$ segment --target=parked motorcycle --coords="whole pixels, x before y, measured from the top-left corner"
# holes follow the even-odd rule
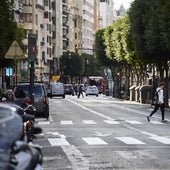
[[[21,141],[16,141],[13,146],[10,155],[10,160],[8,164],[8,169],[11,170],[42,170],[43,154],[42,156],[41,148],[39,146],[31,144],[25,143],[26,142],[19,140]]]
[[[18,114],[17,107],[12,106],[12,105],[0,103],[0,155],[0,169],[3,170],[38,170],[42,169],[42,164],[43,158],[40,147],[35,145],[26,143],[26,141],[22,140],[23,130],[23,121],[20,115]]]
[[[18,115],[20,115],[23,121],[23,127],[24,125],[23,134],[22,138],[26,140],[24,141],[31,142],[32,142],[34,137],[35,137],[35,134],[40,134],[42,131],[43,130],[39,127],[35,126],[35,114],[36,110],[34,106],[28,102],[26,100],[25,103],[21,106],[23,107],[21,107],[14,103],[16,102],[14,101],[10,102],[5,102],[3,103],[14,107],[15,107],[17,111]]]
[[[26,108],[22,108],[16,105],[12,105],[15,107],[16,107],[18,114],[22,117],[24,125],[24,135],[25,141],[30,142],[32,142],[34,137],[35,137],[36,134],[38,134],[42,133],[42,129],[39,127],[35,125],[35,114],[36,110],[34,106],[29,104],[28,104],[24,107]]]

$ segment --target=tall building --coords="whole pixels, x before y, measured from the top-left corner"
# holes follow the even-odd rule
[[[32,33],[36,34],[37,38],[37,55],[35,61],[35,79],[38,80],[49,81],[50,69],[49,71],[50,62],[52,59],[52,9],[51,2],[47,0],[37,0],[31,1],[23,0],[23,8],[22,15],[23,25],[25,33],[25,37],[23,41],[23,43],[25,46],[26,51],[25,51],[27,55],[28,53],[28,33]]]
[[[94,15],[95,17],[94,8],[94,2],[96,1],[92,0],[84,0],[82,6],[82,38],[81,47],[82,53],[93,54],[94,40],[95,39],[94,34],[95,33],[94,28]]]
[[[100,0],[100,15],[102,18],[102,20],[101,24],[102,28],[104,28],[112,24],[113,20],[113,4],[114,6],[113,0]]]
[[[18,10],[18,11],[14,13],[16,16],[14,17],[17,22],[22,23],[24,29],[25,35],[23,41],[25,58],[22,64],[22,70],[28,74],[29,67],[28,50],[28,34],[32,33],[36,34],[37,38],[37,55],[35,61],[35,76],[36,80],[50,81],[52,75],[59,75],[59,59],[65,51],[70,51],[74,52],[83,53],[93,54],[94,41],[95,37],[95,32],[101,27],[100,4],[100,0],[41,0],[33,0],[35,1],[27,0],[13,0],[12,3]],[[29,78],[29,75],[26,76]]]

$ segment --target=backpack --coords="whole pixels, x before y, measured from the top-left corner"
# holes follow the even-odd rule
[[[159,100],[158,93],[161,89],[159,89],[159,90],[154,92],[152,100],[152,105],[158,104]]]

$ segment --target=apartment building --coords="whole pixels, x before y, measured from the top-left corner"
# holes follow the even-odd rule
[[[23,8],[22,12],[20,16],[22,18],[23,22],[23,26],[25,34],[23,41],[25,51],[24,51],[27,58],[28,59],[24,62],[24,66],[23,70],[25,70],[28,72],[29,67],[28,54],[28,33],[32,33],[36,34],[37,38],[37,47],[36,52],[37,50],[37,55],[35,61],[35,79],[38,80],[49,81],[50,70],[49,68],[50,62],[52,59],[52,12],[51,3],[47,0],[36,0],[32,1],[28,0],[22,0]],[[28,77],[29,79],[29,74]]]
[[[113,20],[113,14],[114,0],[100,0],[100,15],[102,19],[101,26],[103,28],[104,28],[112,24]]]
[[[97,30],[101,28],[100,19],[100,0],[40,0],[12,0],[12,4],[18,9],[18,16],[16,12],[14,19],[19,23],[23,25],[25,36],[23,40],[24,50],[25,59],[21,63],[20,73],[24,74],[24,76],[29,78],[29,71],[28,48],[28,37],[29,33],[34,33],[37,37],[37,56],[35,60],[35,79],[37,80],[50,81],[52,75],[56,75],[59,74],[59,59],[65,51],[79,52],[79,54],[84,53],[93,54],[94,40],[95,36],[94,35]],[[20,78],[22,77],[20,74]]]

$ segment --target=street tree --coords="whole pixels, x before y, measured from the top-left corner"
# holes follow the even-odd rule
[[[132,41],[134,49],[134,51],[139,58],[146,63],[149,63],[154,65],[159,69],[160,73],[160,79],[164,80],[164,71],[168,72],[170,56],[170,30],[169,32],[170,24],[170,1],[168,0],[145,0],[139,1],[141,0],[135,0],[132,4],[132,5],[129,11],[130,26],[130,30],[132,35]],[[169,74],[166,74],[166,79],[168,75]]]
[[[7,67],[12,65],[13,61],[8,61],[10,60],[5,59],[5,55],[8,50],[8,49],[12,43],[15,39],[16,34],[16,24],[13,20],[12,15],[12,10],[10,4],[8,0],[4,0],[1,2],[0,9],[0,42],[0,59],[1,57],[0,67],[2,68],[6,66]]]
[[[83,57],[77,53],[68,51],[66,52],[61,56],[60,61],[61,72],[63,73],[65,78],[64,77],[65,81],[68,81],[68,78],[71,78],[71,83],[73,79],[73,78],[78,77],[80,78],[83,74],[84,72],[85,67],[84,69],[85,62]]]
[[[94,55],[89,54],[85,53],[83,53],[80,55],[84,58],[85,64],[85,69],[83,75],[83,76],[87,77],[90,76],[94,76],[92,75],[97,76],[103,76],[104,72],[103,73],[103,68],[100,62],[98,61],[96,56]]]

